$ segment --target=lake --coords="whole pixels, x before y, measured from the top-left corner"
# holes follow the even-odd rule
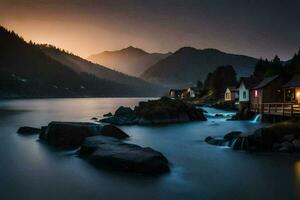
[[[250,153],[234,151],[229,148],[223,148],[206,144],[203,140],[208,136],[222,136],[231,131],[241,131],[248,133],[265,125],[260,123],[254,123],[250,121],[228,121],[223,117],[219,118],[213,117],[215,113],[222,113],[226,115],[231,113],[211,108],[205,108],[208,112],[208,121],[171,125],[150,127],[136,126],[125,126],[121,128],[131,136],[127,142],[150,147],[162,152],[168,159],[171,165],[171,173],[158,177],[149,177],[118,172],[114,172],[96,168],[84,160],[76,156],[76,151],[61,151],[51,148],[37,140],[37,136],[24,136],[16,134],[16,130],[21,126],[30,126],[39,127],[47,124],[51,121],[89,121],[93,117],[100,117],[106,113],[115,111],[120,105],[133,106],[143,99],[135,98],[83,98],[79,99],[58,99],[4,100],[0,101],[0,178],[0,198],[4,200],[21,199],[40,200],[67,199],[78,200],[87,199],[91,200],[108,199],[141,199],[146,200],[181,199],[202,200],[223,199],[233,200],[272,199],[300,199],[300,158],[299,154],[269,153]]]

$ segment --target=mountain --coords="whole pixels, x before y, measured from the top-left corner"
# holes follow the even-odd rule
[[[159,87],[142,80],[122,74],[106,68],[102,66],[98,66],[76,56],[55,48],[43,46],[25,42],[22,38],[12,31],[9,31],[0,26],[0,98],[23,97],[82,97],[99,96],[103,97],[126,96],[157,96],[162,89]],[[55,55],[49,56],[51,54],[46,52],[54,51],[62,57],[57,56],[54,60]],[[94,74],[92,70],[84,70],[89,67],[98,72]]]
[[[137,76],[137,77],[141,75],[144,71],[154,64],[170,55],[172,53],[161,54],[163,53],[150,53],[146,52],[141,49],[130,46],[130,47],[115,51],[105,51],[101,53],[93,55],[92,55],[87,59],[98,64],[106,66],[110,68],[130,75]]]
[[[253,73],[254,67],[258,59],[242,55],[237,55],[225,53],[215,49],[197,49],[190,47],[183,47],[171,55],[155,64],[146,70],[141,76],[145,80],[162,83],[170,87],[184,87],[189,85],[194,84],[199,80],[203,81],[206,77],[208,73],[214,71],[218,66],[225,65],[232,65],[236,72],[238,77],[243,76],[248,76]]]

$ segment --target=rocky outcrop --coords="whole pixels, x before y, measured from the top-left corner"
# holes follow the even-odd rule
[[[257,151],[262,152],[270,152],[274,151],[281,152],[287,152],[292,153],[290,152],[300,151],[300,122],[294,121],[287,121],[289,122],[284,122],[272,125],[268,127],[257,129],[252,135],[244,136],[239,133],[230,133],[226,135],[222,138],[218,138],[208,137],[204,140],[208,143],[214,145],[231,147],[235,150]]]
[[[41,129],[32,127],[24,126],[25,127],[20,127],[17,131],[17,133],[24,135],[31,135],[40,133]]]
[[[114,126],[110,125],[105,125],[96,123],[80,122],[52,122],[46,127],[42,127],[42,130],[40,134],[40,139],[45,141],[51,145],[61,147],[74,148],[78,148],[83,142],[86,137],[94,136],[99,135],[103,135],[117,138],[122,139],[129,137],[128,135],[118,128]]]
[[[204,115],[202,110],[199,110],[194,106],[181,100],[176,100],[165,97],[158,100],[151,100],[147,102],[140,102],[139,105],[134,108],[134,110],[128,107],[121,106],[115,113],[112,117],[103,118],[99,121],[103,122],[118,125],[136,125],[134,124],[142,125],[161,124],[176,123],[194,121],[200,120],[201,121],[205,121],[206,119]]]
[[[141,147],[137,145],[124,143],[117,140],[113,138],[109,138],[104,136],[95,136],[86,138],[79,151],[80,156],[85,158],[98,167],[102,167],[106,168],[113,169],[130,172],[134,172],[146,174],[161,174],[169,171],[168,161],[163,154],[148,147],[147,148]]]
[[[254,118],[255,113],[252,112],[248,109],[250,108],[244,108],[242,111],[237,113],[230,119],[228,120],[250,120]]]
[[[115,126],[111,125],[104,125],[101,131],[101,135],[112,137],[120,139],[125,139],[129,137],[129,135],[128,135],[120,129]]]

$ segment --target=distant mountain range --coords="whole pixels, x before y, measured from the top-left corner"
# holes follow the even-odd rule
[[[48,45],[38,45],[26,42],[16,34],[0,26],[0,98],[23,97],[87,97],[94,96],[107,97],[130,96],[160,96],[165,89],[157,85],[151,84],[138,78],[132,77],[85,60],[79,57]]]
[[[105,51],[101,53],[93,55],[92,55],[87,59],[95,63],[97,63],[118,71],[134,76],[139,76],[146,70],[151,66],[170,55],[172,54],[170,53],[163,54],[161,53],[149,53],[141,49],[130,46],[130,47],[115,51]]]
[[[218,66],[225,65],[232,65],[234,68],[238,76],[248,76],[253,73],[254,68],[257,61],[257,59],[252,57],[242,55],[238,55],[225,53],[215,49],[197,49],[190,47],[183,47],[171,55],[161,60],[147,69],[141,76],[142,78],[146,80],[163,84],[169,87],[182,87],[189,86],[196,83],[199,80],[204,81],[208,73],[214,71]]]

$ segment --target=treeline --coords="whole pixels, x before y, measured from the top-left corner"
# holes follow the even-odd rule
[[[281,75],[284,79],[289,80],[294,74],[300,74],[300,48],[299,51],[294,55],[292,59],[286,62],[281,61],[277,54],[272,60],[264,59],[259,59],[256,63],[253,74],[248,78],[251,78],[253,82],[259,83],[261,81],[265,78],[277,75]],[[212,94],[208,97],[214,101],[222,98],[227,87],[232,86],[236,86],[238,83],[237,76],[233,66],[229,65],[224,66],[220,66],[213,72],[208,74],[205,80],[204,85],[205,94]]]

